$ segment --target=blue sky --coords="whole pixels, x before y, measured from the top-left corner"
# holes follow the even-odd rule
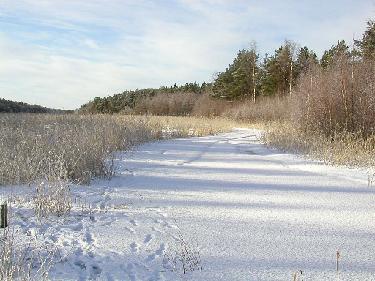
[[[176,83],[212,81],[215,73],[223,70],[232,61],[238,50],[250,46],[252,41],[256,41],[259,51],[271,53],[287,39],[292,40],[315,50],[319,55],[340,39],[345,39],[350,43],[353,37],[359,38],[365,29],[367,20],[375,18],[375,0],[278,0],[253,1],[237,0],[177,0],[173,1],[125,0],[0,0],[0,97],[58,108],[74,109],[96,96],[106,96],[121,92],[126,89],[157,87]]]

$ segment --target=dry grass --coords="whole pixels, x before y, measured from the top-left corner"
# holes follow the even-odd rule
[[[268,145],[277,147],[287,151],[308,154],[311,158],[322,160],[329,164],[346,165],[357,167],[375,167],[375,136],[369,137],[365,139],[360,135],[344,133],[336,133],[333,140],[318,132],[313,132],[304,130],[300,128],[293,123],[289,122],[277,122],[265,126],[264,142]]]
[[[198,136],[203,136],[226,132],[231,130],[232,128],[240,125],[241,124],[230,119],[222,118],[189,117],[160,116],[153,116],[148,118],[148,124],[158,132],[161,132],[163,138],[168,138]]]
[[[19,184],[30,183],[40,180],[46,181],[65,180],[88,183],[93,176],[104,176],[110,174],[109,168],[105,161],[112,151],[119,149],[125,149],[135,144],[152,138],[152,131],[144,120],[123,119],[101,116],[53,115],[4,114],[0,116],[0,127],[3,132],[0,136],[0,153],[2,157],[0,161],[0,184]]]
[[[332,164],[367,167],[371,168],[375,167],[375,63],[367,61],[353,61],[348,58],[338,58],[337,63],[326,69],[316,66],[300,79],[294,91],[294,95],[290,102],[291,117],[285,121],[272,124],[267,127],[264,139],[267,144],[278,147],[285,150],[308,154],[309,156]]]
[[[195,103],[199,96],[198,94],[192,93],[160,93],[152,97],[142,99],[138,101],[133,111],[136,114],[163,115],[170,116],[184,116],[189,115],[192,111]]]
[[[222,116],[224,111],[226,110],[231,107],[232,107],[232,103],[228,101],[217,99],[212,97],[208,94],[201,94],[196,101],[194,107],[192,111],[192,115],[197,116],[207,117]]]
[[[44,115],[16,114],[1,114],[0,119],[0,126],[1,130],[0,143],[0,185],[19,184],[28,184],[42,181],[47,182],[64,181],[78,183],[89,183],[93,177],[110,177],[113,173],[113,168],[110,161],[112,153],[117,150],[126,150],[139,144],[152,140],[168,137],[202,136],[227,131],[233,127],[234,123],[224,119],[207,119],[191,117],[161,117],[93,115]]]
[[[251,122],[263,122],[290,119],[291,115],[291,109],[290,111],[291,104],[288,98],[264,98],[259,100],[255,103],[249,100],[239,103],[235,104],[231,107],[223,112],[223,116],[237,120],[245,120]]]

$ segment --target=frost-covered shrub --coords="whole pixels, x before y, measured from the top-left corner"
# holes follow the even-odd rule
[[[54,262],[56,262],[58,256],[56,249],[50,247],[45,245],[39,245],[36,241],[29,237],[21,237],[22,235],[13,228],[8,227],[8,228],[0,232],[0,280],[5,281],[18,280],[31,281],[48,280],[48,273]]]
[[[48,183],[42,182],[36,186],[35,190],[35,194],[33,199],[34,211],[37,217],[41,218],[43,217],[47,217],[50,215],[55,215],[59,217],[65,215],[69,214],[72,207],[72,201],[69,184],[65,182],[60,181],[56,182]]]
[[[200,252],[198,246],[195,246],[187,241],[179,229],[177,240],[176,238],[176,244],[171,247],[167,253],[165,253],[163,261],[163,265],[165,269],[174,272],[178,273],[187,274],[188,272],[199,271],[203,270],[202,262],[201,261]]]

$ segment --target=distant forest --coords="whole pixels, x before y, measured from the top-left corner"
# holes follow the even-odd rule
[[[18,102],[7,100],[0,98],[0,113],[53,113],[66,112],[62,110],[52,109],[48,108],[37,105],[32,105],[22,102]]]
[[[234,60],[224,71],[217,73],[213,83],[187,83],[181,86],[162,87],[158,89],[144,89],[129,91],[103,98],[98,97],[81,107],[79,111],[83,113],[111,113],[169,115],[211,115],[220,114],[224,107],[231,106],[235,103],[246,101],[256,102],[267,97],[283,97],[292,96],[295,89],[302,78],[316,69],[328,72],[340,62],[345,60],[353,64],[359,64],[366,60],[375,60],[375,21],[368,21],[366,30],[361,39],[353,41],[350,45],[343,40],[339,41],[329,49],[324,52],[320,59],[315,52],[306,46],[300,47],[294,42],[286,40],[273,54],[267,54],[261,58],[255,43],[248,49],[240,50]]]

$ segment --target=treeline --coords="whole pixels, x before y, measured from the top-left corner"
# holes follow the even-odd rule
[[[32,105],[22,102],[17,102],[8,100],[1,98],[0,99],[0,113],[70,113],[73,111],[66,111],[55,109],[54,109],[43,107],[39,105]]]
[[[285,97],[293,97],[300,87],[300,83],[305,83],[306,77],[309,73],[320,71],[322,76],[331,71],[340,63],[347,62],[351,67],[356,68],[365,61],[374,60],[375,46],[375,26],[374,21],[369,21],[366,30],[361,39],[354,41],[351,47],[343,40],[339,41],[329,49],[325,51],[320,59],[317,54],[306,46],[302,47],[291,41],[286,41],[272,54],[266,54],[262,59],[254,43],[249,49],[240,50],[232,63],[223,71],[217,74],[213,83],[188,83],[182,86],[162,87],[158,89],[145,89],[125,92],[109,97],[97,98],[81,107],[80,112],[89,113],[114,113],[137,114],[170,115],[228,115],[232,114],[246,118],[246,113],[236,114],[236,108],[243,108],[244,104],[252,104],[256,105],[263,100],[275,97],[279,99]],[[248,113],[253,118],[255,114]]]
[[[272,126],[268,129],[264,139],[269,144],[283,149],[302,152],[330,163],[357,166],[367,166],[370,171],[375,168],[375,21],[370,21],[365,32],[360,40],[354,41],[354,46],[350,49],[343,40],[325,52],[319,64],[312,64],[297,80],[291,95],[283,99],[286,109],[283,122],[275,122],[276,126]],[[375,176],[374,172],[369,171],[369,184]]]
[[[157,102],[161,97],[171,99],[175,98],[174,104],[175,103],[183,104],[182,100],[186,100],[186,96],[192,97],[196,97],[208,92],[213,85],[205,83],[200,84],[195,82],[193,83],[186,83],[185,85],[179,86],[175,85],[170,87],[163,86],[158,89],[151,88],[147,89],[127,90],[119,94],[116,94],[112,96],[102,98],[98,97],[86,104],[82,105],[79,111],[83,113],[126,113],[124,114],[132,113],[136,113],[140,114],[147,113],[146,107],[149,108],[151,102]],[[177,113],[171,115],[182,115]],[[166,111],[164,115],[169,115]],[[166,107],[165,105],[161,105],[161,107]],[[185,110],[181,110],[186,114]],[[157,111],[156,106],[154,106],[156,111]]]

